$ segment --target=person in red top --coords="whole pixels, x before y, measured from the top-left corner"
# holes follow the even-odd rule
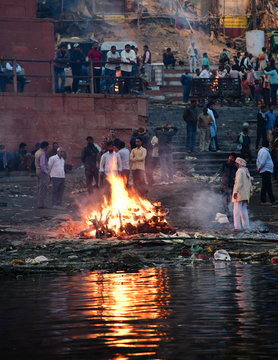
[[[98,42],[94,42],[91,49],[88,54],[88,58],[92,61],[93,68],[94,86],[94,93],[100,93],[100,82],[102,70],[102,53],[98,48]]]

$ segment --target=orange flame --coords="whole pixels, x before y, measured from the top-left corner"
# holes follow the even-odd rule
[[[116,234],[120,234],[128,223],[134,226],[149,221],[154,216],[164,215],[159,208],[161,204],[157,202],[153,204],[146,199],[144,199],[137,194],[134,189],[129,190],[126,188],[124,179],[116,172],[117,165],[115,152],[114,154],[113,161],[113,165],[107,179],[111,188],[111,196],[109,200],[105,195],[104,197],[104,201],[101,207],[101,211],[94,210],[89,214],[85,216],[85,221],[89,227],[92,225],[93,221],[104,224]],[[96,236],[96,230],[95,230],[89,232],[88,236]],[[167,223],[165,219],[165,223]]]

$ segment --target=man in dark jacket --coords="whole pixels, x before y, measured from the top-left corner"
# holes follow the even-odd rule
[[[197,106],[197,102],[196,98],[191,100],[191,105],[185,109],[183,114],[183,118],[187,125],[187,133],[186,146],[186,150],[188,153],[193,152],[195,152],[196,138],[197,131],[198,113]]]
[[[72,71],[73,80],[72,87],[72,93],[76,93],[78,89],[78,86],[82,70],[82,65],[85,61],[85,57],[78,43],[73,44],[73,51],[71,54],[70,59],[70,63]]]
[[[256,146],[256,150],[258,150],[259,144],[262,137],[262,141],[268,140],[267,139],[267,134],[266,127],[267,119],[266,115],[267,109],[265,105],[263,105],[262,104],[261,109],[257,115],[257,131]]]
[[[237,169],[235,162],[236,157],[237,157],[235,153],[230,153],[227,162],[223,163],[222,167],[218,170],[217,174],[221,176],[222,176],[221,188],[220,188],[223,198],[223,202],[224,210],[228,218],[230,223],[233,224],[233,208],[232,197],[233,189],[235,181],[235,177]]]
[[[172,146],[172,139],[178,130],[177,128],[167,124],[162,125],[162,126],[155,129],[155,133],[158,139],[158,149],[160,158],[161,174],[162,185],[168,184],[168,183],[172,184],[174,182],[173,175],[174,171],[173,167]]]
[[[187,69],[184,74],[182,74],[180,79],[181,83],[183,86],[183,100],[186,104],[188,102],[191,88],[192,82],[191,76],[189,74],[189,70]]]
[[[94,143],[93,137],[89,136],[85,139],[87,140],[87,145],[82,151],[81,155],[81,159],[85,166],[85,171],[86,183],[88,191],[89,194],[93,193],[93,188],[92,184],[94,178],[95,180],[96,186],[98,186],[98,177],[97,160],[97,156],[99,152],[99,150],[97,147]]]
[[[61,43],[60,47],[59,48],[56,53],[54,61],[55,84],[55,89],[56,93],[62,93],[64,92],[65,80],[65,72],[64,68],[66,67],[70,60],[70,56],[65,43]],[[59,76],[61,79],[61,85],[59,88]]]

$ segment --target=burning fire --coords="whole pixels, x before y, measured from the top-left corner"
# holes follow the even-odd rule
[[[161,207],[161,203],[152,203],[138,195],[133,189],[129,190],[126,188],[124,179],[120,175],[115,175],[115,171],[112,169],[107,178],[111,189],[111,196],[109,200],[105,195],[104,200],[100,211],[94,210],[85,216],[84,219],[89,229],[83,231],[81,235],[88,237],[110,237],[122,234],[123,233],[131,235],[140,232],[142,233],[147,232],[151,233],[156,232],[173,233],[173,230],[164,218],[166,213]],[[113,168],[116,168],[116,157],[114,156]]]
[[[117,94],[119,91],[119,85],[118,80],[119,82],[119,78],[121,75],[121,70],[116,70],[116,80],[118,81],[116,81],[114,89]]]
[[[216,92],[218,90],[219,82],[219,76],[216,76],[213,82],[212,87],[213,88],[211,88],[213,92]]]

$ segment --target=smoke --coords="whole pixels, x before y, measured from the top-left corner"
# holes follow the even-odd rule
[[[195,227],[202,229],[210,228],[216,224],[212,222],[215,220],[216,213],[220,212],[223,213],[223,202],[221,194],[218,194],[213,191],[205,189],[207,190],[203,190],[194,192],[192,198],[188,199],[185,206],[181,209],[190,224]]]

